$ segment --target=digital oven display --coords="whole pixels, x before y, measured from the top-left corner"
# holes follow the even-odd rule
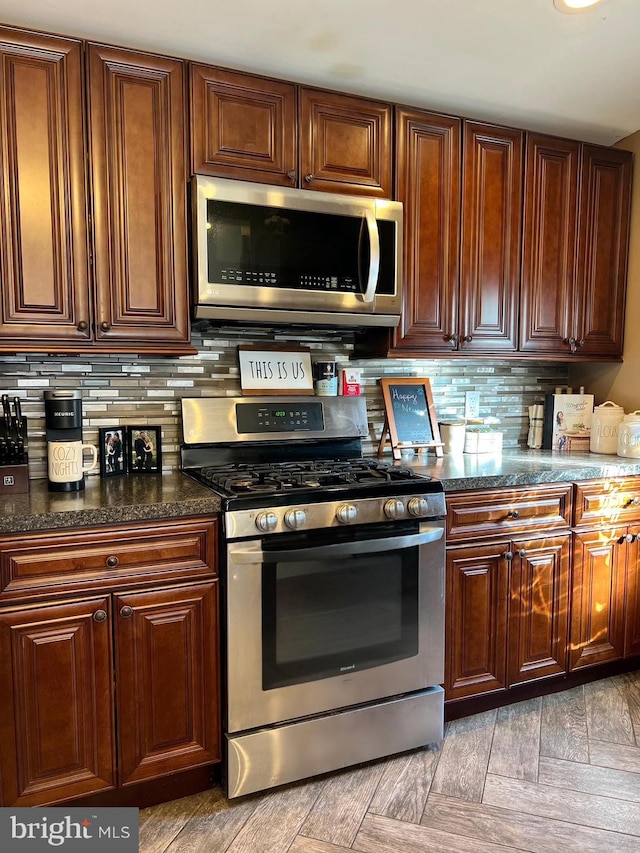
[[[260,433],[320,431],[324,428],[322,405],[319,401],[306,402],[275,406],[259,403],[238,403],[236,407],[236,421],[238,434],[253,434]]]

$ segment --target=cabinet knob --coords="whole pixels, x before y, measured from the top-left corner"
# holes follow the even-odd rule
[[[625,508],[630,506],[632,505],[636,506],[640,505],[640,497],[636,496],[637,497],[629,498],[625,504]]]
[[[109,556],[106,560],[106,565],[110,568],[114,568],[118,566],[119,564],[119,560],[117,556]]]
[[[308,175],[307,173],[304,177],[305,182],[310,183],[314,180],[314,175],[310,173]]]
[[[83,332],[87,331],[88,327],[88,322],[84,320],[82,320],[78,322],[77,326],[77,330],[81,332]]]
[[[462,339],[462,344],[470,342],[473,340],[473,336],[471,335],[465,335]]]
[[[297,171],[292,169],[287,172],[287,176],[291,181],[291,182],[295,184],[297,177]]]
[[[108,321],[103,321],[100,323],[100,327],[102,331],[108,331],[111,329],[111,325]]]
[[[444,336],[444,341],[451,343],[451,347],[455,349],[458,343],[459,337],[457,333],[451,333],[453,334],[448,334]]]
[[[107,619],[107,615],[106,611],[102,609],[98,609],[93,615],[94,621],[99,623],[103,622]]]
[[[133,610],[131,606],[126,605],[121,608],[120,612],[120,616],[123,618],[129,618],[133,615]]]
[[[509,561],[513,560],[514,556],[513,552],[509,551],[506,551],[501,555],[503,559]]]
[[[518,551],[518,555],[519,557],[524,559],[526,557],[527,553],[525,549],[521,549]]]
[[[516,519],[518,519],[520,515],[519,511],[517,509],[515,510],[509,510],[507,514],[507,518]]]

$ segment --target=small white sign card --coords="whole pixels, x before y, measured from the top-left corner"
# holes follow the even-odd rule
[[[310,350],[298,347],[270,349],[248,346],[239,346],[238,351],[242,394],[251,395],[263,394],[268,395],[285,394],[310,395],[314,394]]]

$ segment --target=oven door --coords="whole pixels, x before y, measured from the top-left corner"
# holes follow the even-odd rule
[[[332,530],[327,544],[327,531],[268,537],[227,544],[227,733],[237,732],[424,689],[443,681],[444,635],[444,522],[438,520]]]

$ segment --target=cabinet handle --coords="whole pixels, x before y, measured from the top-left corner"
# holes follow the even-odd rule
[[[629,498],[627,501],[624,506],[625,508],[630,506],[631,505],[637,506],[640,505],[640,497],[636,496],[637,497]]]
[[[524,559],[526,557],[527,553],[525,549],[521,549],[518,551],[518,555],[519,557]]]
[[[451,347],[455,349],[458,343],[459,337],[457,333],[451,333],[453,334],[448,334],[444,336],[444,341],[451,343]]]
[[[103,622],[107,619],[107,615],[106,611],[102,609],[98,609],[93,615],[94,621],[99,623]]]
[[[77,326],[77,330],[81,332],[83,332],[87,331],[88,327],[88,322],[84,320],[82,320],[78,322]]]
[[[501,555],[505,560],[509,561],[513,560],[514,556],[513,552],[509,551],[506,551]]]
[[[308,175],[307,173],[304,177],[305,182],[310,183],[314,180],[314,175],[310,173]]]
[[[111,325],[108,321],[104,321],[100,323],[100,327],[102,331],[108,331],[111,329]]]
[[[295,184],[297,176],[296,170],[290,170],[287,172],[287,176],[291,181],[291,182]]]
[[[133,615],[133,610],[131,606],[126,605],[121,608],[120,612],[120,616],[123,618],[129,618]]]
[[[517,510],[509,510],[507,514],[507,518],[518,519],[520,515],[519,511]]]
[[[118,566],[119,564],[119,560],[117,556],[109,556],[106,560],[106,565],[110,568],[114,568]]]
[[[473,336],[471,335],[465,335],[462,339],[462,344],[470,342],[473,340]]]

